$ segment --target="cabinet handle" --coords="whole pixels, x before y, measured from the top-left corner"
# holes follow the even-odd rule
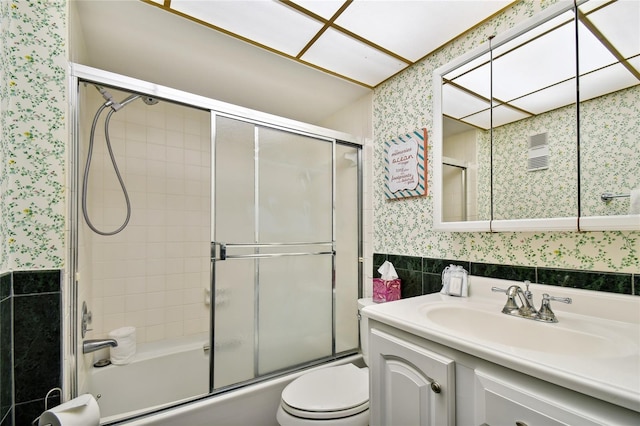
[[[439,394],[441,391],[441,387],[439,383],[434,381],[432,381],[430,386],[432,391],[437,394]]]
[[[520,421],[516,421],[516,426],[528,426],[527,423]]]

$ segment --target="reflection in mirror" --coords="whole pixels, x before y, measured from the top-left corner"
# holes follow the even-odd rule
[[[442,153],[442,222],[448,222],[491,220],[490,180],[490,140],[489,136],[490,120],[490,85],[489,52],[464,64],[443,76],[442,95],[443,134]]]
[[[442,219],[447,222],[487,220],[490,218],[490,198],[482,193],[478,193],[478,187],[488,188],[490,184],[489,151],[488,139],[481,130],[461,122],[445,117],[444,124],[442,170],[442,184],[443,188],[442,207]]]
[[[631,208],[633,196],[640,191],[640,176],[637,172],[640,154],[640,1],[590,0],[579,2],[577,20],[571,3],[561,2],[544,10],[529,22],[498,36],[478,49],[442,67],[434,73],[434,110],[442,118],[435,120],[435,178],[443,193],[434,195],[436,204],[435,227],[444,230],[640,230],[640,215]],[[466,131],[455,130],[461,123],[468,125]]]
[[[443,156],[465,161],[454,147],[461,145],[459,133],[452,139],[451,122],[466,123],[476,128],[467,134],[467,149],[472,149],[477,160],[473,165],[479,176],[468,187],[467,195],[472,201],[477,200],[475,207],[476,215],[467,215],[466,219],[458,215],[448,214],[450,195],[443,196],[443,221],[472,220],[502,220],[577,216],[576,100],[575,27],[573,11],[569,10],[505,42],[500,42],[489,52],[459,67],[443,76],[442,108],[445,119],[443,129]],[[451,193],[448,187],[443,189],[443,194]],[[443,184],[447,184],[447,176],[443,176]],[[452,149],[456,154],[448,154]]]
[[[580,197],[581,216],[604,216],[636,214],[640,211],[630,211],[631,191],[640,187],[640,174],[638,170],[640,157],[640,1],[591,1],[579,6],[580,104],[580,170],[581,174]],[[614,197],[604,201],[601,195],[609,193]]]
[[[493,220],[565,217],[578,216],[577,191],[577,144],[575,24],[573,11],[567,11],[510,41],[495,48],[493,54],[493,93],[495,106],[493,110],[492,161],[493,187]]]

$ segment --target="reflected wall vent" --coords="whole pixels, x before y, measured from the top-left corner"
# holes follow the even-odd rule
[[[534,171],[547,169],[549,165],[548,133],[547,132],[529,136],[528,147],[528,171]]]

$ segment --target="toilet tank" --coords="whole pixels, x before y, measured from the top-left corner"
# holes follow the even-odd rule
[[[363,357],[363,360],[368,367],[368,358],[369,354],[368,347],[368,318],[359,314],[362,308],[375,304],[371,298],[364,298],[362,299],[358,299],[358,312],[360,335],[361,349]]]

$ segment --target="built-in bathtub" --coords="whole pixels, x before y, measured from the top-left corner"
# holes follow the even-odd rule
[[[209,353],[203,349],[209,344],[207,335],[158,342],[139,344],[135,358],[128,365],[112,365],[92,369],[88,391],[97,398],[101,413],[101,424],[113,424],[127,417],[141,416],[122,424],[134,426],[212,425],[239,426],[277,426],[276,413],[284,387],[302,374],[319,368],[352,362],[361,366],[362,356],[354,355],[326,364],[270,379],[216,395],[205,397],[209,391]],[[174,407],[180,400],[184,403]]]
[[[209,378],[207,373],[209,369],[208,339],[205,334],[157,342],[139,344],[134,359],[127,365],[111,365],[99,368],[93,367],[89,380],[89,392],[97,398],[103,423],[121,417],[125,413],[136,412],[209,393]]]

